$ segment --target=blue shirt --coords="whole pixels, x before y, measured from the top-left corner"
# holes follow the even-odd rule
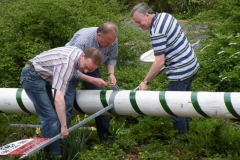
[[[116,40],[108,47],[106,47],[104,48],[99,45],[97,41],[97,27],[92,27],[88,28],[84,28],[76,32],[73,37],[66,45],[67,46],[75,46],[79,48],[84,51],[90,47],[93,47],[99,50],[102,54],[102,64],[108,65],[112,65],[116,66],[117,61],[118,49],[118,41],[117,37]],[[82,74],[79,70],[77,73],[77,78],[81,76]]]
[[[169,80],[183,80],[190,77],[196,73],[199,68],[199,64],[191,44],[187,39],[180,25],[174,17],[167,13],[156,13],[152,21],[152,24],[150,28],[150,33],[151,41],[155,56],[165,55],[165,63],[164,65],[166,69],[166,73]]]

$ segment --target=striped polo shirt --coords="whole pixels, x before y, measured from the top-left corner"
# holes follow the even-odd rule
[[[117,37],[116,40],[108,47],[104,47],[104,48],[99,45],[97,39],[97,28],[99,27],[91,27],[87,28],[84,28],[76,32],[73,37],[66,45],[67,46],[75,46],[79,48],[84,51],[90,47],[93,47],[99,50],[102,54],[102,61],[101,63],[106,65],[112,65],[116,66],[117,61],[118,49],[118,41]],[[77,77],[79,77],[83,74],[79,71],[78,70]]]
[[[199,64],[191,44],[187,39],[180,25],[174,17],[167,13],[156,13],[152,21],[150,29],[150,33],[151,41],[155,57],[160,55],[165,54],[165,63],[164,65],[166,69],[166,73],[169,80],[183,80],[190,77],[196,73],[199,68]]]
[[[36,72],[45,80],[49,82],[52,82],[52,88],[56,89],[65,93],[68,86],[68,83],[78,68],[78,64],[80,57],[80,56],[83,52],[83,51],[76,47],[72,46],[67,46],[69,47],[60,47],[56,48],[43,52],[32,59],[30,60],[34,66]]]

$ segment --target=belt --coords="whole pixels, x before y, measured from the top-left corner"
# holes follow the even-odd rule
[[[31,68],[29,67],[34,67],[31,61],[28,61],[25,66],[26,67]]]

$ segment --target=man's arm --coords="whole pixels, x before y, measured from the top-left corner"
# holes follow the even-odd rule
[[[143,81],[143,82],[140,83],[139,88],[139,90],[148,90],[148,84],[147,86],[146,82],[151,82],[157,75],[164,64],[165,62],[165,55],[163,54],[164,55],[157,56],[156,55],[155,60],[152,65],[149,71]],[[145,81],[145,84],[144,82]]]
[[[93,84],[98,87],[103,87],[107,85],[107,81],[106,83],[103,79],[99,78],[92,77],[84,74],[82,74],[78,79],[78,80],[88,82]]]
[[[65,138],[67,137],[69,133],[67,128],[66,115],[66,110],[64,97],[65,93],[61,91],[59,91],[55,89],[54,92],[54,102],[56,110],[59,120],[61,124],[61,138]]]
[[[107,65],[106,68],[107,66],[108,80],[108,84],[111,86],[117,85],[116,84],[117,81],[115,76],[114,73],[115,66],[113,65]]]

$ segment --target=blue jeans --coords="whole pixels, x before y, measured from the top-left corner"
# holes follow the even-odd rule
[[[110,138],[112,138],[112,136],[109,130],[110,124],[110,116],[108,115],[101,115],[97,117],[96,116],[95,121],[97,130],[100,141],[101,142],[108,140]],[[68,121],[68,125],[70,125],[71,121],[72,110],[74,102],[76,91],[76,86],[77,86],[79,81],[75,78],[74,78],[70,81],[72,81],[71,86],[70,84],[67,90],[67,94],[65,94],[65,99],[67,111]],[[103,87],[98,87],[90,83],[82,81],[82,83],[85,89],[88,90],[103,90]],[[101,74],[99,69],[97,68],[95,71],[85,74],[92,77],[101,78]]]
[[[51,138],[59,134],[60,134],[60,130],[61,126],[58,116],[55,110],[53,99],[52,87],[50,83],[41,78],[37,72],[35,70],[33,66],[28,66],[30,67],[24,67],[21,74],[21,81],[20,81],[26,93],[32,102],[34,106],[41,123],[42,129],[41,127],[43,137],[46,138]],[[45,147],[44,150],[46,152],[54,152],[57,156],[61,155],[60,140],[56,140],[56,141]]]
[[[168,91],[190,91],[191,89],[192,81],[195,79],[196,75],[196,74],[187,79],[182,81],[169,81],[168,84]],[[176,134],[184,134],[189,132],[189,118],[187,117],[172,117],[172,122],[175,130],[178,130],[178,133]]]

